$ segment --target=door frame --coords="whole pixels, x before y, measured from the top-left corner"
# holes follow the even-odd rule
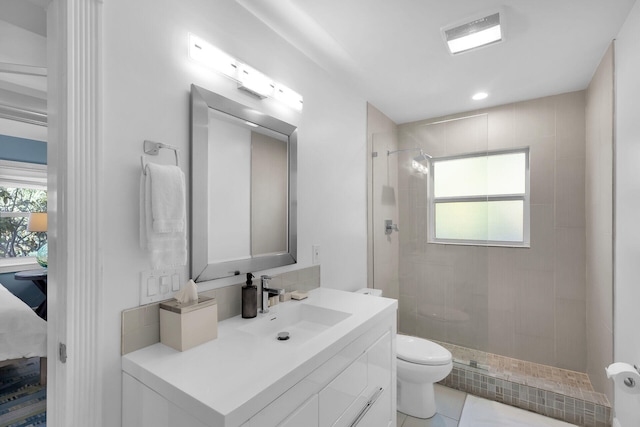
[[[49,425],[55,427],[87,425],[98,426],[102,424],[103,395],[101,305],[102,274],[101,249],[102,140],[102,0],[52,0],[47,7],[48,122],[48,203],[49,221],[48,324],[48,381],[47,420]],[[61,342],[66,346],[66,363],[62,362],[59,352]]]

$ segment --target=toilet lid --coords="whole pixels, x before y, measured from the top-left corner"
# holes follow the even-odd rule
[[[446,365],[452,361],[452,355],[447,349],[433,342],[420,338],[402,335],[397,335],[397,357],[407,362],[425,365]]]

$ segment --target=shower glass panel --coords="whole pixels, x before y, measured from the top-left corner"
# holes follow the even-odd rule
[[[495,211],[502,213],[518,207],[511,204],[494,203],[486,197],[488,186],[507,193],[512,190],[496,185],[501,179],[488,172],[487,157],[464,157],[469,155],[489,152],[487,115],[482,114],[432,123],[425,121],[398,126],[398,150],[417,148],[434,158],[428,165],[429,171],[426,175],[411,168],[411,162],[417,151],[400,152],[397,157],[398,178],[399,244],[399,332],[467,348],[487,351],[490,347],[489,278],[492,266],[488,247],[484,245],[494,236],[517,232],[509,228],[498,227],[491,219]],[[438,172],[449,175],[436,190],[441,197],[455,196],[463,187],[475,189],[475,203],[460,209],[461,205],[442,203],[435,212],[436,222],[443,228],[436,230],[452,237],[461,232],[462,222],[460,216],[474,214],[473,231],[477,240],[473,245],[462,245],[429,243],[430,239],[429,180],[434,161],[445,158],[452,161],[437,163]],[[519,185],[512,182],[507,185]]]
[[[398,206],[398,163],[395,155],[389,156],[387,152],[397,150],[398,140],[396,132],[387,132],[373,135],[372,144],[372,149],[376,156],[371,159],[371,192],[370,197],[374,207],[371,211],[372,218],[370,222],[372,229],[368,232],[371,237],[372,263],[370,271],[375,288],[381,289],[386,297],[399,298],[398,264],[400,235],[408,231],[400,225]],[[390,221],[394,225],[398,228],[386,233],[385,221]]]

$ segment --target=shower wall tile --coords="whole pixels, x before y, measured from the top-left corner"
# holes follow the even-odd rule
[[[398,301],[399,323],[398,328],[399,332],[409,335],[417,335],[417,302],[414,295],[400,295]]]
[[[496,107],[489,110],[482,111],[488,113],[487,123],[488,129],[487,133],[488,137],[488,149],[493,150],[510,148],[514,148],[515,132],[515,104],[508,104],[508,105]]]
[[[555,111],[556,97],[546,97],[517,103],[515,105],[514,123],[515,133],[515,139],[520,142],[534,138],[550,136],[554,136],[556,129],[556,118]]]
[[[578,91],[555,96],[553,98],[555,102],[556,114],[556,135],[561,138],[564,137],[577,137],[576,141],[580,141],[565,154],[571,156],[579,156],[581,152],[584,153],[585,147],[584,141],[586,136],[585,119],[585,115],[586,95],[585,91]],[[563,151],[559,151],[559,157],[563,157]]]
[[[515,347],[514,358],[547,365],[555,365],[555,341],[553,337],[545,337],[541,336],[520,334],[516,333],[515,336]]]
[[[531,151],[531,248],[482,247],[427,244],[428,215],[426,193],[426,180],[419,181],[406,169],[399,167],[399,187],[409,190],[399,193],[399,212],[408,233],[401,233],[399,294],[416,299],[416,315],[400,313],[400,323],[426,338],[447,340],[469,347],[550,364],[559,363],[568,366],[573,351],[586,353],[586,344],[579,338],[584,336],[579,310],[573,309],[565,313],[557,310],[587,298],[585,288],[586,247],[584,204],[588,200],[579,197],[580,188],[585,188],[585,92],[581,91],[460,114],[456,118],[482,113],[481,116],[433,125],[427,124],[447,117],[399,125],[399,148],[421,147],[433,156],[529,146]],[[576,333],[574,345],[563,347],[558,341],[572,331]],[[581,358],[575,358],[571,369],[583,369]]]
[[[556,300],[556,335],[557,339],[556,354],[557,367],[575,370],[582,372],[586,371],[586,352],[581,350],[586,348],[586,307],[584,301],[560,298]]]
[[[501,310],[497,309],[489,310],[488,337],[488,343],[487,347],[494,353],[511,357],[514,355],[515,341],[515,314],[514,310],[506,309]]]
[[[585,140],[584,131],[577,134],[569,135],[560,135],[556,136],[556,160],[560,162],[566,159],[577,158],[585,159],[587,149],[584,143]]]
[[[531,204],[553,204],[555,195],[555,170],[556,166],[555,161],[555,136],[548,136],[527,140],[524,145],[530,146],[530,166]]]
[[[428,244],[423,252],[424,256],[424,259],[431,263],[436,265],[447,266],[452,266],[454,263],[454,256],[456,251],[460,250],[460,247],[455,247],[452,245],[442,245]],[[426,217],[426,211],[425,213],[425,219]]]
[[[516,323],[515,326],[516,334],[546,338],[553,340],[554,334],[554,303],[555,298],[553,272],[533,270],[521,270],[522,279],[518,298]]]
[[[557,227],[556,230],[556,256],[555,260],[556,282],[556,297],[582,301],[586,301],[586,290],[585,286],[586,276],[585,268],[586,256],[586,241],[585,230],[582,228]]]
[[[482,151],[486,149],[487,145],[487,116],[483,114],[478,116],[467,119],[448,122],[444,124],[445,130],[444,140],[446,141],[445,147],[447,156]]]
[[[554,215],[554,205],[550,204],[548,205],[531,205],[530,210],[530,222],[531,244],[530,248],[519,248],[513,249],[515,258],[516,266],[520,269],[547,271],[553,271],[555,264],[555,238]]]
[[[556,225],[560,227],[585,227],[585,159],[581,157],[570,157],[558,161],[558,166],[556,170]]]
[[[427,303],[419,303],[418,312],[416,318],[416,334],[420,337],[428,337],[436,340],[461,344],[457,339],[453,339],[458,337],[450,337],[447,335],[446,324],[443,322],[438,320],[437,316],[430,316]]]

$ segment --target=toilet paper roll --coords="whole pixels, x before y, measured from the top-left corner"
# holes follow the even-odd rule
[[[617,389],[630,394],[640,394],[640,374],[636,368],[628,363],[616,362],[605,368],[607,377],[613,379],[614,382]]]

